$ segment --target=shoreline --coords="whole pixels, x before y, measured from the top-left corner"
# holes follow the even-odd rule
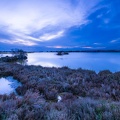
[[[76,50],[78,51],[74,50],[76,51],[64,50],[57,50],[53,51],[26,51],[26,53],[41,53],[46,52],[50,53],[48,52],[52,53],[51,52],[55,53],[58,52],[62,52],[75,53],[75,52],[80,53],[120,53],[120,50]],[[13,52],[11,51],[0,51],[0,54],[10,54]]]

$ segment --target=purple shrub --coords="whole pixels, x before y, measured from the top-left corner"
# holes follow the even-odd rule
[[[48,100],[57,101],[57,92],[53,90],[49,91],[50,90],[46,90],[45,93],[45,99]]]

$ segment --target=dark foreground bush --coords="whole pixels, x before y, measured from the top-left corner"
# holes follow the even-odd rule
[[[0,102],[0,119],[3,120],[120,120],[120,104],[112,102],[104,101],[93,100],[89,98],[79,98],[73,101],[70,100],[70,99],[63,102],[56,102],[58,103],[53,102],[49,102],[45,101],[42,97],[38,97],[38,93],[31,93],[29,90],[26,95],[24,97],[20,98],[10,98],[10,97],[4,101],[2,99]]]

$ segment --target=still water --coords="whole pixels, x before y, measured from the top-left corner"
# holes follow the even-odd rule
[[[46,67],[58,67],[67,66],[74,69],[81,68],[86,69],[93,70],[97,72],[101,71],[102,70],[109,70],[113,72],[120,71],[120,53],[78,53],[69,53],[69,55],[65,55],[61,56],[56,55],[56,53],[51,52],[44,52],[42,53],[29,53],[28,56],[28,60],[27,64],[30,65],[40,65]]]
[[[21,82],[20,84],[17,80],[13,79],[13,77],[9,76],[11,77],[1,78],[0,79],[0,94],[9,94],[16,91],[14,90],[19,86],[21,86]]]

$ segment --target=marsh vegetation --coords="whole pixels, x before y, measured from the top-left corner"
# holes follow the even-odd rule
[[[113,73],[108,70],[101,71],[97,74],[96,72],[88,70],[78,69],[71,69],[67,67],[58,68],[52,67],[53,68],[38,66],[24,66],[15,63],[11,63],[1,62],[0,65],[0,77],[11,76],[23,84],[16,88],[17,96],[13,93],[9,95],[0,95],[0,119],[13,120],[39,120],[37,119],[44,120],[94,120],[119,120],[120,116],[120,93],[119,95],[120,87],[120,72]]]

